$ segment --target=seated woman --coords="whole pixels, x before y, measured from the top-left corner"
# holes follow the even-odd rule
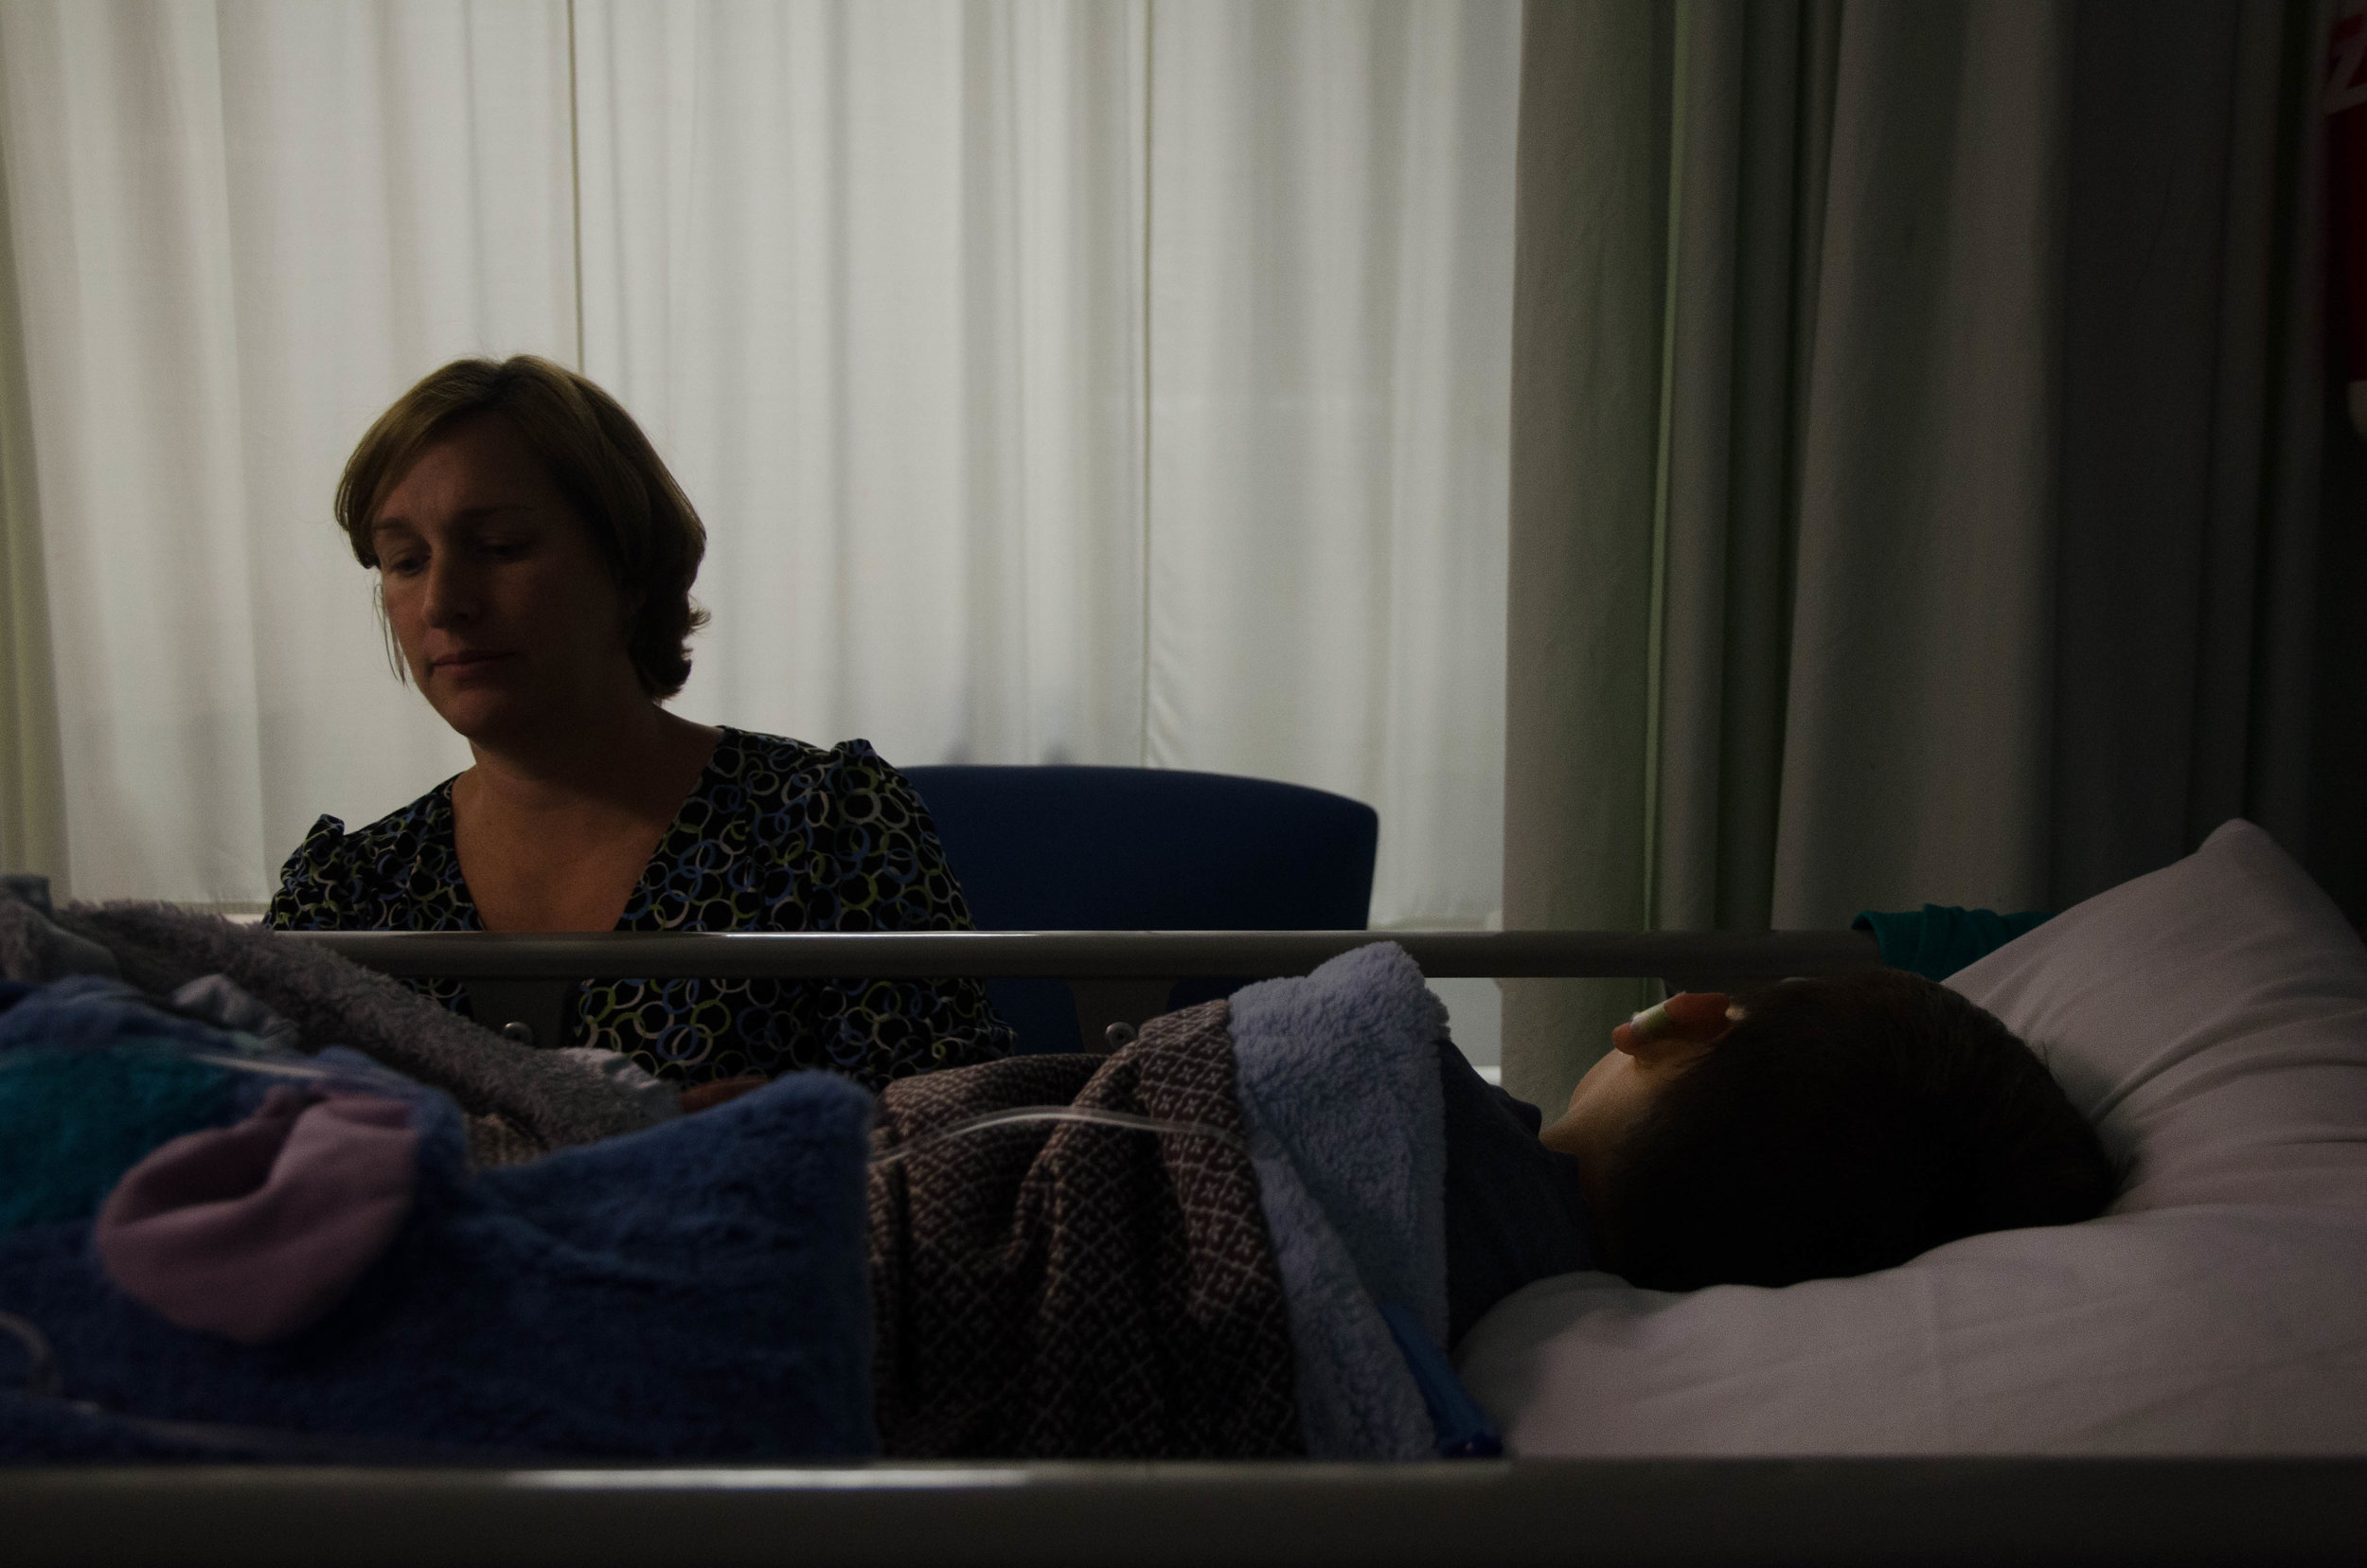
[[[455,361],[423,379],[374,422],[347,464],[334,509],[361,565],[373,569],[397,667],[472,750],[473,766],[359,831],[324,814],[287,862],[266,920],[279,930],[565,932],[955,930],[970,920],[923,804],[901,777],[861,739],[826,750],[792,739],[695,723],[665,708],[691,669],[685,641],[707,618],[689,597],[706,537],[692,507],[631,416],[589,380],[544,360]],[[604,980],[582,988],[565,1043],[614,1049],[683,1087],[803,1068],[833,1068],[875,1089],[900,1075],[1001,1058],[1012,1042],[977,982],[756,979]],[[424,989],[465,1013],[462,988],[443,981]]]

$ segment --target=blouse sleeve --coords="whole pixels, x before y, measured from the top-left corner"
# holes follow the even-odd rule
[[[393,816],[349,833],[339,817],[322,814],[283,864],[280,888],[270,902],[262,922],[266,928],[284,932],[439,929],[435,914],[417,896],[418,836],[395,833],[390,843],[406,856],[391,866],[383,859],[390,846],[386,823],[416,816],[430,796]],[[468,991],[461,981],[442,976],[405,976],[401,985],[466,1017],[472,1016]]]
[[[807,928],[844,931],[959,931],[972,929],[968,906],[924,805],[909,782],[863,741],[855,739],[834,749],[824,768],[820,793],[828,804],[808,837]],[[910,1073],[995,1060],[1010,1054],[1014,1032],[993,1012],[981,981],[971,978],[831,982],[820,988],[821,1027],[834,1064],[875,1085]]]
[[[344,864],[345,826],[340,818],[323,813],[283,864],[280,886],[269,904],[262,922],[267,928],[281,931],[335,929],[337,925],[332,889],[349,874]]]

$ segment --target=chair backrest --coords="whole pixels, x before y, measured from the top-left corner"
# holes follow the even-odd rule
[[[949,765],[903,770],[926,804],[980,929],[1358,929],[1366,923],[1378,832],[1378,813],[1360,802],[1321,791],[1261,779],[1184,771],[1119,767]]]
[[[1359,801],[1301,786],[1216,774],[1119,767],[948,765],[903,770],[928,808],[978,928],[989,930],[1267,930],[1361,929],[1366,924],[1378,834],[1378,813]],[[989,989],[1026,1049],[1077,1049],[1074,1015],[1057,982],[1006,982]],[[1178,985],[1172,1006],[1232,989],[1227,981]]]

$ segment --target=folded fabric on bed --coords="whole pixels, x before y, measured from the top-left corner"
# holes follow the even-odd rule
[[[292,1025],[307,1049],[345,1044],[408,1078],[445,1092],[472,1118],[472,1136],[481,1148],[513,1148],[523,1155],[589,1142],[653,1125],[672,1107],[603,1071],[592,1052],[534,1051],[458,1016],[385,976],[275,932],[162,905],[124,902],[51,909],[41,879],[18,877],[0,886],[0,976],[18,981],[54,981],[67,974],[105,973],[161,999],[209,976],[220,976]]]
[[[1310,1457],[1417,1459],[1433,1456],[1437,1435],[1421,1393],[1380,1309],[1385,1302],[1407,1310],[1435,1344],[1444,1346],[1448,1330],[1445,1222],[1446,1147],[1437,1042],[1447,1035],[1447,1015],[1409,955],[1394,943],[1377,943],[1330,960],[1307,976],[1245,987],[1232,998],[1231,1028],[1241,1108],[1261,1203],[1288,1291],[1300,1417]]]
[[[390,1249],[327,1317],[285,1341],[255,1348],[173,1326],[108,1283],[81,1222],[35,1226],[0,1239],[0,1308],[29,1320],[54,1345],[65,1398],[128,1416],[291,1432],[589,1455],[657,1457],[810,1457],[863,1455],[874,1449],[863,1266],[863,1177],[871,1096],[831,1074],[794,1074],[714,1112],[464,1180],[460,1118],[446,1096],[428,1095],[416,1208]],[[58,1420],[11,1425],[0,1407],[0,1455],[57,1458]],[[142,1441],[103,1424],[82,1428],[96,1448]]]
[[[875,1407],[893,1452],[919,1455],[1429,1457],[1437,1434],[1381,1306],[1425,1343],[1443,1338],[1446,1311],[1439,1007],[1402,951],[1379,945],[1241,994],[1241,1026],[1222,1001],[1156,1021],[1116,1057],[1024,1058],[896,1082],[885,1095],[881,1146],[902,1152],[866,1176],[871,1096],[836,1077],[796,1074],[721,1108],[500,1169],[471,1171],[455,1097],[343,1047],[284,1053],[108,978],[8,988],[19,1060],[72,1057],[36,1114],[55,1134],[77,1104],[119,1134],[69,1195],[0,1236],[0,1310],[26,1317],[55,1345],[68,1401],[0,1400],[0,1453],[25,1458],[349,1452],[375,1443],[634,1457],[800,1457],[870,1452]],[[132,910],[123,919],[230,963],[272,999],[268,1009],[225,978],[189,1006],[277,1030],[278,1005],[307,1018],[306,1037],[348,1032],[343,1003],[418,1009],[423,1022],[475,1037],[396,1043],[400,1012],[375,1012],[349,1032],[497,1103],[535,1103],[535,1071],[454,1060],[454,1052],[517,1049],[397,989],[382,997],[330,954]],[[105,1075],[135,1079],[154,1057],[195,1075],[157,1114],[89,1092]],[[993,1113],[1050,1105],[1116,1114],[1124,1125],[969,1125]],[[129,942],[123,970],[183,988],[182,967]],[[89,1220],[113,1184],[98,1243]],[[296,1258],[306,1278],[263,1277]]]
[[[1884,964],[1940,982],[2054,918],[2053,911],[2001,914],[1992,910],[1927,904],[1920,911],[1889,913],[1864,910],[1855,917],[1851,929],[1874,934]]]
[[[293,1081],[408,1101],[431,1092],[354,1054],[333,1046],[311,1057],[270,1050],[257,1037],[187,1017],[113,979],[80,974],[46,986],[0,981],[0,1235],[33,1223],[88,1220],[125,1173],[169,1139],[231,1123],[256,1110],[274,1084]]]
[[[1149,1022],[1135,1042],[1112,1056],[1029,1056],[898,1080],[882,1092],[877,1143],[881,1154],[902,1153],[871,1172],[870,1207],[879,1418],[884,1452],[900,1457],[1249,1458],[1302,1452],[1291,1394],[1291,1330],[1243,1142],[1221,1000]],[[1154,1121],[1165,1131],[1119,1122],[1030,1120],[972,1126],[984,1117],[1052,1107]]]
[[[881,1150],[910,1150],[872,1175],[872,1251],[881,1422],[885,1452],[907,1457],[1254,1457],[1304,1452],[1320,1458],[1418,1459],[1434,1456],[1440,1435],[1381,1307],[1400,1307],[1417,1337],[1442,1344],[1446,1325],[1445,1144],[1438,1055],[1446,1015],[1403,950],[1380,943],[1331,961],[1305,978],[1269,982],[1148,1024],[1135,1042],[1108,1058],[1036,1056],[898,1081],[881,1096]],[[1152,1119],[1158,1127],[1042,1121],[966,1128],[983,1116],[1059,1106]]]
[[[329,1094],[286,1084],[274,1087],[255,1113],[232,1127],[198,1131],[171,1139],[142,1159],[115,1185],[93,1229],[93,1246],[111,1280],[169,1322],[248,1345],[271,1344],[298,1332],[332,1310],[390,1247],[411,1213],[418,1188],[419,1131],[404,1099],[374,1095]]]
[[[11,873],[0,875],[0,975],[15,981],[45,981],[84,974],[120,978],[120,970],[113,954],[102,946],[57,926],[46,876]]]
[[[235,1051],[235,1042],[143,1006],[119,981],[80,978],[53,987],[0,982],[0,1236],[28,1225],[87,1219],[125,1171],[156,1145],[184,1133],[220,1124],[237,1108],[239,1084],[230,1070],[190,1058],[183,1030],[205,1044]]]

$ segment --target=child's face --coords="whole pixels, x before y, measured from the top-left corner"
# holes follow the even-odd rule
[[[1602,1187],[1611,1156],[1629,1131],[1641,1121],[1670,1084],[1711,1050],[1731,1025],[1727,996],[1711,993],[1682,993],[1665,1004],[1667,1017],[1655,1036],[1625,1024],[1613,1032],[1612,1048],[1590,1068],[1573,1093],[1566,1114],[1539,1135],[1543,1144],[1578,1160],[1580,1187],[1590,1206],[1602,1213]]]

